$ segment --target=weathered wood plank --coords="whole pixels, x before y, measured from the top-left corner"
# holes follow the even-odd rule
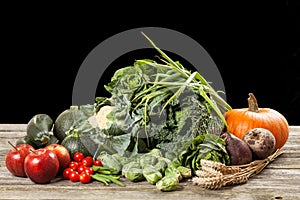
[[[0,127],[0,131],[10,132],[11,131],[25,131],[26,129],[27,124],[1,124]]]
[[[19,192],[17,193],[13,190],[0,191],[2,196],[6,199],[104,199],[151,199],[169,199],[202,199],[217,200],[224,199],[241,200],[239,199],[248,200],[273,200],[280,199],[295,200],[299,199],[300,194],[297,190],[293,190],[288,193],[285,193],[271,189],[261,188],[263,189],[251,189],[246,188],[240,189],[234,188],[230,190],[225,189],[217,191],[208,191],[204,189],[200,188],[196,190],[185,190],[185,189],[167,193],[168,192],[163,193],[159,191],[155,190],[144,189],[137,192],[136,189],[132,190],[128,189],[129,190],[99,190],[91,188],[84,188],[72,187],[67,189],[63,189],[59,187],[49,188],[37,189],[33,187],[30,192],[24,188],[17,189]]]
[[[285,199],[300,199],[300,126],[291,126],[289,139],[286,144],[282,149],[284,153],[271,163],[259,174],[250,178],[247,183],[241,185],[225,187],[219,190],[208,190],[194,185],[188,180],[180,183],[178,190],[173,192],[161,192],[157,190],[155,186],[145,182],[133,183],[124,179],[126,187],[121,187],[113,184],[109,186],[105,186],[100,183],[95,181],[89,184],[73,183],[69,181],[58,178],[54,179],[50,184],[36,184],[32,182],[27,178],[15,177],[8,172],[5,166],[5,154],[10,147],[7,141],[15,142],[19,138],[26,134],[26,124],[2,124],[0,127],[0,198],[11,199],[157,199],[246,199]]]

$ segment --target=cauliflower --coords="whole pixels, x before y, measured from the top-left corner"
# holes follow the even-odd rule
[[[98,126],[100,130],[107,129],[108,127],[108,123],[112,123],[113,122],[106,117],[112,110],[114,108],[111,106],[106,105],[106,106],[101,107],[101,108],[96,114],[96,118]]]

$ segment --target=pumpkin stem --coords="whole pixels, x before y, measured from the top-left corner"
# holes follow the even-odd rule
[[[257,101],[253,93],[249,93],[249,98],[247,99],[248,101],[248,110],[254,112],[259,112],[258,105]]]

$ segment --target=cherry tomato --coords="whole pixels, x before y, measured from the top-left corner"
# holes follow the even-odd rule
[[[79,177],[79,181],[82,183],[89,183],[91,181],[91,177],[90,174],[84,172],[80,174]]]
[[[65,168],[63,172],[63,178],[65,179],[69,179],[69,178],[71,171],[75,171],[73,169],[69,168]]]
[[[69,164],[69,168],[73,169],[75,172],[78,168],[79,164],[77,162],[73,161],[72,160]]]
[[[79,174],[80,174],[85,171],[86,166],[85,168],[85,166],[81,164],[81,165],[78,166],[77,170]]]
[[[81,152],[76,152],[73,157],[73,160],[77,162],[81,162],[84,158],[84,154]]]
[[[94,173],[93,169],[90,167],[85,167],[83,172],[89,174],[90,175]]]
[[[73,182],[78,182],[80,177],[79,178],[79,173],[76,171],[71,171],[69,175],[69,179]]]
[[[98,166],[103,166],[103,165],[101,161],[101,160],[98,159],[94,161],[93,164],[93,165]]]
[[[94,160],[93,160],[92,156],[88,156],[86,157],[82,160],[82,164],[87,167],[91,167],[93,164]]]

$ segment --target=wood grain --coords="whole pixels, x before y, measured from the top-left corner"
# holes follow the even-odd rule
[[[26,124],[0,124],[0,199],[170,199],[246,199],[263,199],[293,199],[300,199],[300,127],[291,125],[289,138],[286,144],[282,149],[284,153],[274,161],[268,165],[266,169],[259,174],[253,177],[246,183],[241,185],[226,187],[219,190],[209,190],[193,185],[190,180],[186,180],[180,183],[178,190],[171,192],[161,192],[157,190],[155,186],[145,182],[134,183],[124,179],[126,186],[122,187],[112,184],[109,186],[105,186],[99,182],[93,182],[88,184],[74,183],[58,177],[49,184],[36,184],[32,182],[27,178],[15,177],[8,172],[5,166],[5,155],[10,147],[8,141],[14,142],[19,138],[26,134]]]

